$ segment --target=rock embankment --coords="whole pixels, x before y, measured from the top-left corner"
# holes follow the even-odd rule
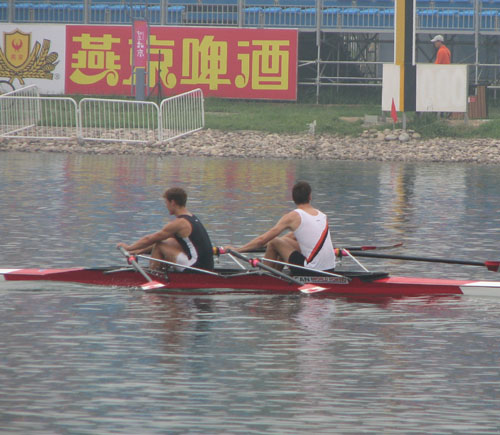
[[[447,162],[471,162],[489,164],[500,164],[500,140],[492,139],[454,139],[444,138],[424,140],[412,132],[367,130],[359,137],[343,137],[331,135],[321,135],[303,134],[299,135],[273,134],[251,131],[243,131],[229,132],[206,129],[171,142],[142,144],[118,142],[80,142],[76,140],[49,140],[15,139],[5,138],[0,141],[0,151],[45,152],[53,152],[99,154],[136,154],[166,156],[170,155],[242,158],[309,159],[328,160],[349,160]]]

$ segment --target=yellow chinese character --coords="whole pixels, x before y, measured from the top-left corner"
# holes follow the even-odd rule
[[[246,53],[240,53],[236,56],[240,62],[241,66],[240,70],[241,74],[237,75],[235,79],[235,86],[238,88],[243,88],[247,86],[249,81],[250,73],[250,54]],[[238,41],[238,47],[249,47],[250,45],[249,41]]]
[[[160,70],[160,79],[164,86],[171,89],[175,87],[177,83],[177,78],[175,74],[170,72],[169,70],[173,65],[173,48],[167,48],[170,47],[174,47],[174,41],[170,40],[158,40],[154,34],[150,39],[150,51],[151,57],[150,68],[150,82],[151,86],[157,85],[158,69]]]
[[[288,89],[288,78],[289,56],[289,51],[281,48],[289,46],[289,41],[254,40],[252,45],[261,47],[261,50],[254,50],[252,54],[252,89],[283,90]]]
[[[80,36],[74,37],[72,41],[81,43],[81,50],[72,55],[73,62],[70,66],[76,70],[71,74],[70,78],[74,83],[81,84],[95,84],[106,77],[108,86],[116,86],[119,77],[117,72],[120,68],[119,61],[121,57],[112,51],[112,44],[121,42],[119,38],[114,38],[109,34],[105,34],[101,37],[91,37],[89,33],[85,33]],[[101,71],[91,75],[82,72],[82,69],[88,69]]]
[[[214,90],[218,89],[219,85],[230,84],[230,80],[219,77],[227,74],[227,41],[215,42],[213,35],[203,37],[201,42],[197,39],[183,39],[183,55],[182,76],[187,78],[181,80],[181,84],[191,84],[195,85],[204,84],[208,84],[210,90]]]

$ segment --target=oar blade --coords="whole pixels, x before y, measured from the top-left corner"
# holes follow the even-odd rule
[[[144,290],[151,290],[165,288],[166,286],[166,285],[160,282],[156,281],[149,281],[139,286]]]
[[[485,264],[486,268],[490,271],[498,272],[500,267],[500,262],[498,261],[487,261],[483,264]]]
[[[327,290],[327,288],[312,284],[306,284],[299,287],[299,290],[304,294],[312,294],[324,291],[325,290]]]

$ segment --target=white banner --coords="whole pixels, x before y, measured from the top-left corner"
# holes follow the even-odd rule
[[[392,100],[394,99],[396,111],[400,111],[400,66],[395,64],[383,64],[383,76],[382,99],[382,111],[391,111],[392,105]]]
[[[416,112],[467,112],[467,107],[468,81],[467,76],[467,65],[462,64],[455,65],[417,64],[416,73],[417,77],[416,84]]]
[[[0,80],[10,80],[16,89],[26,85],[36,84],[42,94],[64,94],[66,30],[66,24],[26,24],[20,23],[12,24],[2,23],[0,38]]]

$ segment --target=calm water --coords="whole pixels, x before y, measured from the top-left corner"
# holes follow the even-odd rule
[[[165,296],[118,288],[91,288],[77,285],[0,282],[0,432],[5,433],[245,434],[276,433],[500,433],[500,298],[419,298],[372,301],[250,294]],[[500,172],[498,166],[383,164],[375,163],[82,156],[0,153],[0,268],[28,266],[110,265],[123,262],[114,247],[117,241],[132,241],[169,221],[160,196],[167,186],[183,185],[190,193],[189,207],[203,219],[215,244],[240,244],[264,230],[292,206],[288,192],[297,179],[309,180],[314,187],[313,203],[329,215],[336,246],[404,242],[404,248],[394,253],[486,260],[500,258],[499,196]],[[479,268],[375,260],[362,262],[369,268],[398,274],[496,280],[498,275]]]

